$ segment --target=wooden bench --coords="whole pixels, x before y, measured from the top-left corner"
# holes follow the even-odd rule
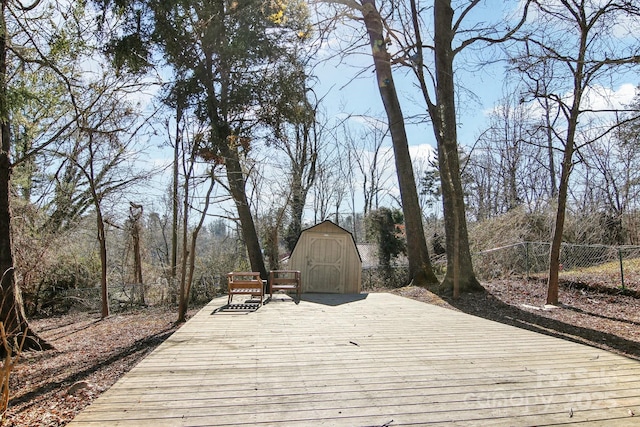
[[[259,305],[262,305],[264,294],[264,284],[259,272],[230,272],[228,275],[228,305],[230,305],[234,295],[245,295],[258,296],[260,299]]]
[[[270,299],[272,299],[274,291],[280,291],[280,290],[288,292],[295,291],[297,300],[299,303],[301,295],[301,272],[296,270],[272,270],[269,275]]]

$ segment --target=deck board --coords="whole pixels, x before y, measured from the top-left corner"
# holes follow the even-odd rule
[[[227,298],[215,299],[80,414],[69,426],[389,426],[416,425],[541,426],[545,425],[640,426],[640,362],[594,348],[475,317],[466,314],[388,294],[379,293],[356,296],[306,295],[299,304],[274,300],[255,311],[219,312]]]

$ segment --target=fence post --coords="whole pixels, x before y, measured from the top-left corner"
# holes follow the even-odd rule
[[[620,248],[618,248],[619,261],[620,265],[621,285],[621,287],[624,291],[625,287],[624,276],[623,261],[622,252]]]
[[[528,260],[529,256],[529,243],[527,240],[525,243],[525,268],[527,281],[529,278],[529,264]]]

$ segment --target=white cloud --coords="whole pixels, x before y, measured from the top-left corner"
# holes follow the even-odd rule
[[[598,85],[588,88],[583,95],[581,106],[582,111],[591,110],[592,120],[596,117],[615,110],[623,110],[632,102],[636,94],[636,86],[631,83],[624,83],[616,88],[606,87]],[[520,105],[528,110],[527,116],[534,118],[544,116],[544,111],[539,102],[527,102]],[[483,111],[484,118],[488,118],[494,114],[499,115],[507,107],[503,104],[497,104],[492,107]],[[573,93],[566,92],[562,98],[565,105],[570,106],[573,99]]]
[[[636,92],[636,87],[630,83],[626,83],[621,85],[618,89],[609,88],[600,86],[596,86],[586,91],[584,95],[583,108],[586,108],[596,110],[601,110],[624,109],[633,99]]]
[[[435,150],[432,145],[428,144],[422,144],[418,145],[414,145],[409,147],[411,157],[414,165],[420,162],[428,162],[436,158],[436,154]]]

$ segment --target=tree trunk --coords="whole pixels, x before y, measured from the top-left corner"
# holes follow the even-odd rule
[[[12,164],[10,159],[11,145],[10,134],[9,111],[7,92],[7,49],[8,43],[5,16],[7,1],[5,0],[0,3],[0,140],[0,288],[1,294],[0,318],[9,337],[15,337],[19,335],[26,336],[23,349],[51,349],[51,345],[39,337],[30,329],[24,313],[24,308],[19,288],[16,282],[15,277],[11,229],[11,218],[10,197]]]
[[[11,165],[9,157],[7,144],[5,144],[7,133],[5,129],[9,127],[2,123],[2,149],[0,153],[0,276],[1,294],[0,319],[10,337],[22,336],[26,335],[26,340],[22,350],[44,350],[49,349],[53,347],[34,333],[29,326],[26,317],[20,291],[15,279],[14,263],[12,250],[10,196],[10,187]],[[0,356],[3,356],[4,349],[0,349]],[[12,338],[9,342],[13,342]]]
[[[547,304],[557,305],[559,301],[559,278],[560,256],[566,211],[569,181],[572,165],[572,161],[578,117],[577,117],[582,94],[581,90],[576,90],[567,130],[567,141],[565,146],[563,160],[561,166],[561,173],[558,192],[557,210],[549,258],[549,270],[547,300]]]
[[[556,175],[556,170],[554,157],[553,136],[552,122],[550,115],[550,107],[548,99],[544,97],[544,106],[545,112],[544,114],[546,130],[546,136],[548,160],[549,170],[549,179],[550,191],[549,196],[554,199],[557,195]]]
[[[172,201],[172,217],[171,240],[171,251],[169,279],[171,292],[170,301],[176,303],[176,293],[174,290],[178,287],[176,282],[177,278],[178,237],[179,229],[179,202],[178,198],[179,184],[179,163],[180,147],[182,139],[180,128],[180,124],[182,119],[183,110],[178,96],[177,98],[176,117],[175,140],[173,164]]]
[[[309,190],[315,181],[316,173],[317,151],[317,136],[314,124],[310,126],[306,124],[300,124],[296,126],[296,139],[295,150],[287,150],[290,159],[292,172],[291,181],[291,198],[290,202],[291,216],[291,221],[287,228],[284,240],[287,248],[289,252],[293,251],[295,245],[301,232],[304,209]]]
[[[188,227],[190,210],[189,209],[190,204],[189,201],[190,194],[189,187],[191,180],[193,167],[192,167],[185,173],[183,185],[183,195],[182,232],[182,250],[180,266],[180,276],[178,290],[178,316],[177,323],[184,323],[187,309],[187,293],[186,288],[187,266],[189,255],[190,246],[188,244]]]
[[[473,269],[469,245],[463,193],[461,179],[457,138],[457,123],[455,107],[455,95],[452,42],[453,34],[452,22],[454,13],[449,0],[435,0],[434,7],[435,37],[434,41],[436,80],[436,105],[430,104],[429,110],[432,120],[438,147],[438,158],[441,177],[446,238],[447,270],[442,286],[444,291],[453,293],[474,291],[483,289],[476,278]]]
[[[259,272],[263,280],[267,280],[267,273],[257,231],[246,194],[245,178],[240,159],[239,148],[230,138],[232,134],[229,118],[229,96],[232,86],[231,67],[224,55],[219,54],[216,60],[211,46],[203,46],[205,66],[202,81],[206,88],[208,114],[214,136],[213,145],[217,148],[224,159],[226,174],[230,192],[235,204],[239,219],[242,235],[249,259],[252,271]],[[218,15],[217,30],[218,43],[224,46],[231,44],[223,19],[226,15],[225,1],[216,0],[212,6]]]
[[[547,304],[557,305],[559,301],[559,282],[560,254],[563,237],[564,225],[570,175],[573,167],[573,153],[575,149],[575,139],[581,112],[580,108],[583,95],[589,79],[585,73],[585,69],[587,62],[587,50],[592,40],[589,36],[589,31],[593,27],[582,21],[578,21],[581,30],[579,50],[573,71],[573,96],[572,103],[567,115],[567,123],[566,140],[561,168],[561,173],[558,191],[558,198],[556,218],[550,251]],[[600,68],[601,64],[596,63],[596,65],[591,65],[589,74],[591,75]]]
[[[301,233],[302,225],[302,218],[304,210],[304,205],[301,198],[299,190],[295,188],[295,180],[294,182],[294,189],[292,189],[292,198],[290,206],[291,208],[291,221],[287,229],[285,239],[285,243],[288,251],[292,252],[296,244]]]
[[[439,283],[430,263],[422,221],[422,214],[420,209],[403,116],[393,81],[390,58],[383,35],[382,19],[375,5],[375,0],[362,0],[362,13],[370,41],[378,85],[387,116],[392,140],[400,193],[404,215],[410,278],[416,286],[427,286]]]
[[[246,194],[245,185],[245,179],[240,162],[239,155],[237,148],[233,148],[226,145],[224,151],[227,178],[231,192],[232,197],[235,203],[241,227],[242,235],[247,251],[252,271],[260,272],[262,278],[267,280],[267,273],[257,232]]]
[[[211,170],[210,184],[205,198],[205,202],[199,221],[197,225],[191,234],[190,249],[185,257],[188,255],[188,273],[185,281],[184,274],[181,283],[185,284],[181,288],[179,303],[178,318],[177,323],[184,323],[186,320],[186,315],[188,308],[190,292],[193,281],[193,277],[195,269],[196,249],[197,239],[207,216],[207,212],[210,204],[211,197],[215,184],[215,179],[213,170]],[[183,271],[186,270],[186,260],[183,264]],[[185,237],[184,244],[186,248],[186,237]]]
[[[266,241],[265,244],[265,253],[268,259],[269,269],[272,270],[280,270],[279,259],[279,250],[278,225],[276,221],[276,224],[270,224],[265,227],[264,236]]]
[[[304,211],[304,207],[306,199],[307,189],[303,187],[302,181],[303,179],[303,173],[302,173],[304,165],[300,164],[292,165],[293,171],[291,181],[291,199],[290,203],[291,213],[291,221],[287,228],[285,239],[286,246],[289,252],[292,252],[295,245],[300,235],[302,226],[302,218]]]
[[[559,301],[559,277],[560,255],[562,242],[568,191],[568,184],[572,165],[573,145],[573,138],[566,144],[561,170],[561,174],[558,192],[557,210],[549,257],[549,272],[548,283],[547,304],[557,305]]]
[[[109,307],[107,273],[107,260],[106,237],[105,227],[97,195],[94,194],[95,200],[99,247],[101,267],[101,318],[105,318],[109,316],[110,312]]]
[[[130,209],[131,219],[134,260],[134,284],[139,286],[138,302],[143,305],[145,304],[145,294],[142,271],[142,262],[140,240],[140,224],[139,222],[143,212],[143,208],[142,205],[138,205],[130,202]]]

